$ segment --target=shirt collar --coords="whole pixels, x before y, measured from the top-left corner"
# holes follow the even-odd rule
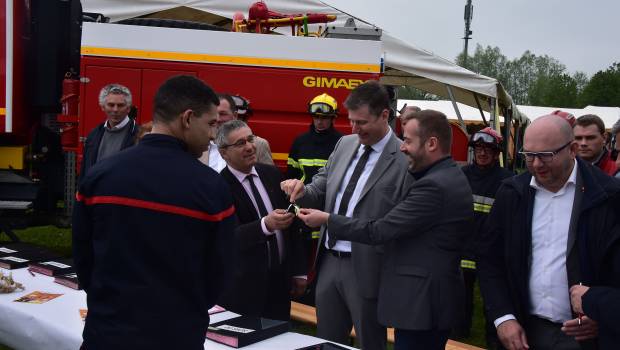
[[[577,164],[577,160],[575,158],[574,161],[574,165],[571,173],[567,181],[557,193],[560,193],[564,191],[570,183],[571,184],[576,185]],[[549,191],[542,186],[538,184],[534,176],[532,176],[530,182],[530,186],[536,190],[540,190]]]
[[[107,119],[104,125],[105,128],[111,131],[113,131],[121,129],[127,125],[129,123],[130,119],[127,115],[120,123],[113,127],[109,127],[109,122]]]
[[[369,146],[373,149],[373,151],[378,153],[380,154],[382,153],[392,134],[391,128],[388,128],[388,133],[379,141],[373,145]],[[359,146],[363,149],[364,148],[364,144]]]
[[[258,177],[258,174],[254,166],[252,168],[249,174],[240,171],[235,169],[229,165],[226,166],[229,170],[238,180],[241,184],[245,180],[248,175],[253,175],[257,177]]]

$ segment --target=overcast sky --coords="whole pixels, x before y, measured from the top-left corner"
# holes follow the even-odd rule
[[[469,53],[473,54],[476,44],[498,46],[509,59],[520,57],[527,49],[537,55],[550,55],[565,64],[569,72],[582,71],[591,76],[598,71],[607,69],[613,62],[620,62],[620,0],[472,0],[474,11],[471,28],[473,34],[469,44]],[[463,50],[464,18],[464,7],[467,0],[326,0],[326,2],[343,9],[351,8],[351,3],[355,3],[356,12],[352,15],[367,19],[400,38],[452,61]]]

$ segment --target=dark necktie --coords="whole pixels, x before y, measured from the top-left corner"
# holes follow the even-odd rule
[[[363,172],[367,162],[370,154],[372,151],[372,147],[365,144],[364,148],[364,152],[356,164],[355,168],[342,196],[338,211],[338,215],[346,215],[348,208],[349,203],[357,185],[359,179]],[[328,243],[329,248],[333,248],[336,243],[336,236],[330,233]]]
[[[266,236],[267,241],[267,245],[269,260],[269,266],[276,266],[273,264],[279,264],[279,254],[277,241],[276,234],[273,234]],[[249,175],[245,178],[247,178],[250,184],[251,190],[259,211],[259,217],[261,218],[269,215],[265,206],[264,201],[257,188],[253,180],[253,175]]]

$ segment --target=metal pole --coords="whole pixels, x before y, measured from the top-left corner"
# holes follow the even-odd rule
[[[476,103],[482,119],[485,126],[489,126],[489,124],[486,119],[477,94],[475,93],[473,93],[474,98]]]
[[[451,86],[446,84],[447,91],[448,93],[454,109],[460,124],[464,132],[467,134],[467,131],[466,126],[462,117],[460,113],[460,111],[454,97],[453,92]]]
[[[473,9],[472,0],[467,0],[467,3],[465,7],[464,13],[465,27],[464,36],[463,65],[465,67],[467,66],[468,50],[468,42],[471,37],[469,36],[474,33],[470,30],[471,22],[473,18]]]

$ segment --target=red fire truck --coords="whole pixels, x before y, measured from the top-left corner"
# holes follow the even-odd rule
[[[98,105],[98,93],[104,85],[115,82],[127,86],[134,96],[135,116],[138,125],[151,120],[153,96],[159,85],[169,77],[180,74],[194,75],[205,81],[217,91],[241,95],[250,101],[253,114],[249,122],[254,132],[270,141],[274,160],[279,167],[285,167],[289,147],[296,136],[306,131],[310,121],[307,112],[307,103],[315,96],[325,92],[336,98],[341,105],[351,89],[367,80],[380,78],[382,71],[382,45],[380,41],[370,41],[246,33],[222,31],[88,22],[81,19],[102,17],[90,14],[83,17],[79,1],[46,0],[5,1],[6,6],[0,9],[2,51],[0,107],[0,169],[6,169],[37,181],[47,194],[53,198],[65,194],[68,200],[74,192],[76,171],[80,162],[84,138],[88,132],[106,118]],[[344,132],[350,132],[345,109],[341,108],[335,125]],[[3,195],[0,200],[18,200]],[[53,206],[54,199],[45,202]]]
[[[355,36],[373,40],[352,40],[336,32],[338,38],[247,33],[224,31],[218,27],[189,23],[140,19],[121,24],[105,23],[105,16],[97,14],[83,14],[79,0],[5,0],[5,6],[0,8],[0,55],[3,59],[0,70],[0,211],[4,207],[26,208],[32,201],[41,211],[56,212],[57,203],[65,203],[65,213],[70,213],[84,140],[89,131],[105,119],[98,102],[100,88],[110,83],[121,83],[131,89],[135,110],[133,115],[139,125],[151,119],[153,95],[160,84],[169,77],[180,74],[189,74],[199,77],[219,92],[238,94],[249,100],[254,113],[248,122],[254,132],[270,142],[273,159],[281,169],[285,168],[289,149],[295,137],[306,131],[311,121],[307,113],[308,101],[324,92],[336,98],[340,106],[336,127],[346,134],[351,131],[342,102],[352,89],[367,80],[382,78],[384,49],[378,32]],[[455,158],[465,161],[467,136],[455,125]],[[307,34],[306,21],[325,17],[297,15],[293,18],[277,18],[275,27],[288,22],[299,24]],[[234,21],[233,28],[264,32],[265,26],[259,27],[248,19],[247,26]],[[363,29],[342,31],[362,33]],[[177,28],[181,25],[192,29]]]

